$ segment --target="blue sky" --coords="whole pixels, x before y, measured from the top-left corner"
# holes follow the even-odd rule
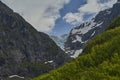
[[[50,35],[59,35],[68,34],[72,28],[79,25],[85,21],[89,20],[89,19],[100,11],[105,9],[108,8],[112,7],[112,5],[118,0],[1,0],[5,3],[10,7],[16,12],[17,12],[22,16],[24,17],[26,21],[27,21],[32,25],[39,31],[44,32]]]
[[[64,6],[60,11],[61,17],[56,20],[56,24],[55,27],[50,34],[56,35],[67,34],[69,33],[72,28],[73,30],[73,27],[79,26],[79,24],[81,24],[80,22],[78,25],[72,25],[69,23],[68,23],[64,20],[63,19],[63,18],[66,14],[70,12],[74,13],[78,12],[78,8],[82,7],[83,5],[87,4],[87,0],[71,0],[68,4],[64,5]],[[95,13],[87,13],[83,16],[83,18],[84,16],[83,21],[85,21],[92,18],[93,17]],[[100,3],[104,3],[103,4],[108,2],[111,0],[101,0]]]
[[[60,13],[61,17],[60,18],[56,20],[56,23],[54,28],[50,34],[54,34],[52,35],[56,34],[54,35],[68,34],[70,31],[74,26],[68,23],[65,22],[67,21],[63,20],[63,18],[66,14],[70,12],[75,13],[77,12],[78,8],[86,3],[86,1],[84,0],[71,0],[68,4],[64,5],[64,6],[61,10],[60,8]]]

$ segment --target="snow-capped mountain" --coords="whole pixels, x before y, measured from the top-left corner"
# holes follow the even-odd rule
[[[68,34],[63,34],[65,35],[57,36],[50,36],[56,43],[60,48],[64,50],[64,47],[66,40],[67,42]]]
[[[99,34],[106,30],[113,19],[117,17],[119,14],[120,16],[120,0],[117,0],[119,1],[115,4],[114,4],[112,8],[104,10],[98,13],[95,17],[96,18],[94,18],[89,21],[84,23],[79,26],[74,28],[75,29],[72,29],[70,33],[66,43],[65,42],[65,47],[66,53],[72,54],[71,55],[71,57],[75,58],[79,56],[82,52],[86,42],[87,42],[97,35],[98,34]]]

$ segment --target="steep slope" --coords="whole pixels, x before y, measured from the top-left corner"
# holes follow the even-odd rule
[[[50,73],[46,74],[32,80],[120,80],[120,63],[119,65],[120,59],[120,24],[119,27],[117,25],[116,28],[108,30],[102,34],[101,34],[94,38],[89,42],[88,42],[86,46],[83,54],[71,62],[66,64],[66,65],[56,70],[51,71]],[[118,21],[117,22],[113,21],[112,24],[112,25],[116,25],[116,23],[120,23],[120,16]]]
[[[75,58],[81,54],[84,47],[86,43],[87,42],[97,35],[103,32],[107,29],[109,24],[110,24],[113,19],[120,15],[120,9],[119,11],[120,5],[120,1],[119,1],[115,4],[114,4],[112,8],[108,9],[105,10],[98,13],[95,18],[94,18],[88,22],[84,23],[77,27],[71,30],[71,31],[68,38],[66,43],[65,44],[65,49],[67,53],[71,54],[71,57]]]
[[[117,25],[119,28],[120,24],[120,16],[118,16],[118,17],[114,19],[107,29],[107,30],[112,29],[114,29]]]
[[[61,47],[61,49],[65,50],[64,49],[64,46],[66,41],[68,37],[68,34],[63,34],[65,35],[57,36],[50,36],[56,43],[57,45]]]
[[[33,77],[49,71],[52,69],[54,69],[59,66],[64,64],[69,58],[54,42],[53,40],[49,38],[49,36],[36,30],[28,23],[18,14],[14,12],[8,7],[3,3],[0,0],[0,78],[3,77],[7,77],[13,75],[17,75],[27,77]]]

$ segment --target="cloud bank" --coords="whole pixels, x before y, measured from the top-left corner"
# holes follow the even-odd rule
[[[14,11],[19,13],[30,23],[39,31],[45,32],[49,32],[54,28],[55,22],[60,16],[61,18],[59,10],[64,7],[64,5],[69,3],[70,0],[23,0],[25,1],[21,0],[1,0],[5,3],[14,10]]]
[[[63,18],[66,22],[71,24],[75,26],[79,25],[79,24],[84,22],[84,18],[85,14],[95,14],[102,10],[109,8],[113,6],[113,4],[117,2],[117,0],[105,0],[107,1],[103,3],[99,0],[87,0],[87,3],[78,9],[78,12],[74,13],[71,13],[71,12],[65,15]]]

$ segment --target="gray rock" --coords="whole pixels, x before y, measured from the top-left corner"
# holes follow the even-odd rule
[[[62,65],[70,59],[67,54],[63,53],[65,52],[61,50],[49,36],[41,32],[39,32],[36,30],[28,23],[18,14],[16,13],[0,1],[0,77],[5,77],[13,75],[17,75],[27,77],[32,77],[37,76],[41,74],[49,71]],[[45,64],[46,61],[50,61],[51,59],[53,62],[54,63]]]

